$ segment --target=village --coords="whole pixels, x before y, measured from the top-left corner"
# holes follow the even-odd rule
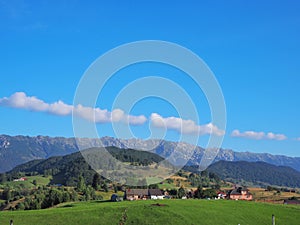
[[[111,201],[118,201],[127,200],[131,201],[136,200],[147,200],[149,199],[154,200],[171,199],[172,197],[168,191],[166,191],[159,189],[140,189],[136,188],[138,189],[126,189],[123,197],[116,194],[111,195]],[[249,201],[253,200],[253,196],[249,191],[247,188],[238,187],[238,188],[230,190],[231,191],[225,192],[220,191],[215,194],[216,195],[212,194],[211,196],[198,195],[198,193],[199,189],[194,190],[190,190],[184,194],[178,197],[181,197],[181,199],[198,198],[200,197],[208,199],[217,199],[240,200],[244,200]]]
[[[178,200],[178,195],[174,197],[167,191],[159,189],[143,189],[138,188],[134,189],[126,189],[123,196],[116,194],[112,194],[110,201],[115,202],[126,200],[130,201],[141,200],[159,200],[177,198]],[[261,200],[253,198],[253,194],[250,192],[248,188],[242,187],[231,189],[227,191],[220,191],[216,192],[216,195],[211,197],[203,196],[204,199],[211,200],[228,200],[257,201],[261,201]],[[270,198],[265,199],[261,202],[265,202],[281,204],[296,205],[300,205],[300,200],[294,197],[291,197],[286,199],[280,200],[273,200]],[[197,194],[197,190],[190,190],[184,195],[179,199],[191,199],[200,198]],[[293,195],[294,192],[292,190],[288,190],[286,196],[289,194]],[[267,190],[263,190],[268,194]],[[258,190],[257,188],[253,190]]]

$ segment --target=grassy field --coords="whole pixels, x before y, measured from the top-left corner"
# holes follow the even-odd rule
[[[288,199],[292,197],[300,198],[300,194],[291,192],[282,192],[278,193],[275,191],[265,191],[265,189],[259,188],[249,188],[250,192],[252,193],[255,200],[256,201],[267,201],[275,203],[282,203],[284,199]]]
[[[6,182],[1,186],[8,186],[12,189],[20,187],[29,189],[34,187],[33,182],[35,179],[37,183],[37,186],[41,185],[45,185],[49,184],[49,183],[52,178],[51,176],[46,177],[40,176],[28,176],[26,181],[14,181]]]
[[[43,210],[31,211],[0,212],[0,224],[9,224],[10,219],[14,219],[14,225],[55,225],[62,224],[67,225],[86,224],[90,225],[97,224],[184,224],[186,225],[191,224],[222,224],[226,225],[231,224],[239,224],[243,225],[250,224],[258,225],[271,224],[271,217],[273,213],[276,217],[276,225],[294,225],[299,224],[300,218],[300,207],[240,201],[212,200],[162,200],[158,201],[150,200],[145,201],[134,201],[130,202],[126,201],[113,203],[109,202],[101,202],[69,203],[55,208]],[[156,206],[157,203],[163,204],[163,206]]]
[[[113,191],[104,192],[102,191],[97,191],[96,193],[97,195],[101,195],[103,198],[103,200],[110,200],[112,195],[115,194],[119,195],[118,196],[122,197],[124,196],[124,192],[120,191],[119,191],[116,193]]]

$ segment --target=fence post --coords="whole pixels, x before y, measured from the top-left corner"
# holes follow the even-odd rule
[[[275,225],[275,216],[276,215],[272,214],[272,225]]]

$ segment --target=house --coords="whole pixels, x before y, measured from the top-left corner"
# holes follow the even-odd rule
[[[164,196],[163,195],[161,190],[159,189],[149,189],[148,193],[149,192],[150,199],[163,199]]]
[[[28,179],[26,177],[22,177],[18,179],[15,179],[12,181],[16,182],[21,181],[26,181]]]
[[[148,197],[148,189],[127,189],[125,192],[125,199],[128,200],[143,200],[141,199],[146,200]]]
[[[224,192],[218,192],[217,194],[217,198],[220,199],[225,199],[227,196],[228,195]]]
[[[127,200],[138,200],[155,199],[163,199],[164,195],[163,195],[161,190],[159,189],[128,189],[125,192],[125,196],[123,197]]]
[[[253,198],[252,194],[251,194],[247,188],[245,188],[239,187],[239,188],[231,190],[228,192],[227,197],[228,199],[237,200],[252,200]]]

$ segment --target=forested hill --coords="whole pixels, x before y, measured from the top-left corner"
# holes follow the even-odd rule
[[[282,186],[293,187],[300,187],[300,173],[292,168],[283,166],[277,166],[263,162],[253,162],[239,161],[235,162],[223,161],[218,161],[208,167],[208,171],[215,173],[221,178],[225,180],[232,181],[244,181],[251,182],[258,185],[265,184]]]
[[[51,183],[56,184],[61,184],[70,186],[74,186],[76,183],[79,175],[84,176],[87,182],[91,184],[95,171],[91,167],[86,161],[80,152],[77,152],[72,154],[64,156],[58,156],[43,160],[34,160],[18,166],[13,169],[6,174],[6,176],[10,177],[18,177],[20,173],[33,173],[50,175],[54,176]],[[123,162],[127,162],[136,165],[140,165],[147,166],[155,162],[156,163],[164,160],[163,158],[155,154],[149,152],[130,149],[121,149],[114,147],[106,147],[105,149],[114,157],[119,160]],[[84,151],[88,152],[92,152],[92,155],[97,162],[105,167],[106,165],[108,170],[111,165],[109,161],[105,158],[98,154],[93,154],[93,152],[102,151],[104,148],[93,148]]]

